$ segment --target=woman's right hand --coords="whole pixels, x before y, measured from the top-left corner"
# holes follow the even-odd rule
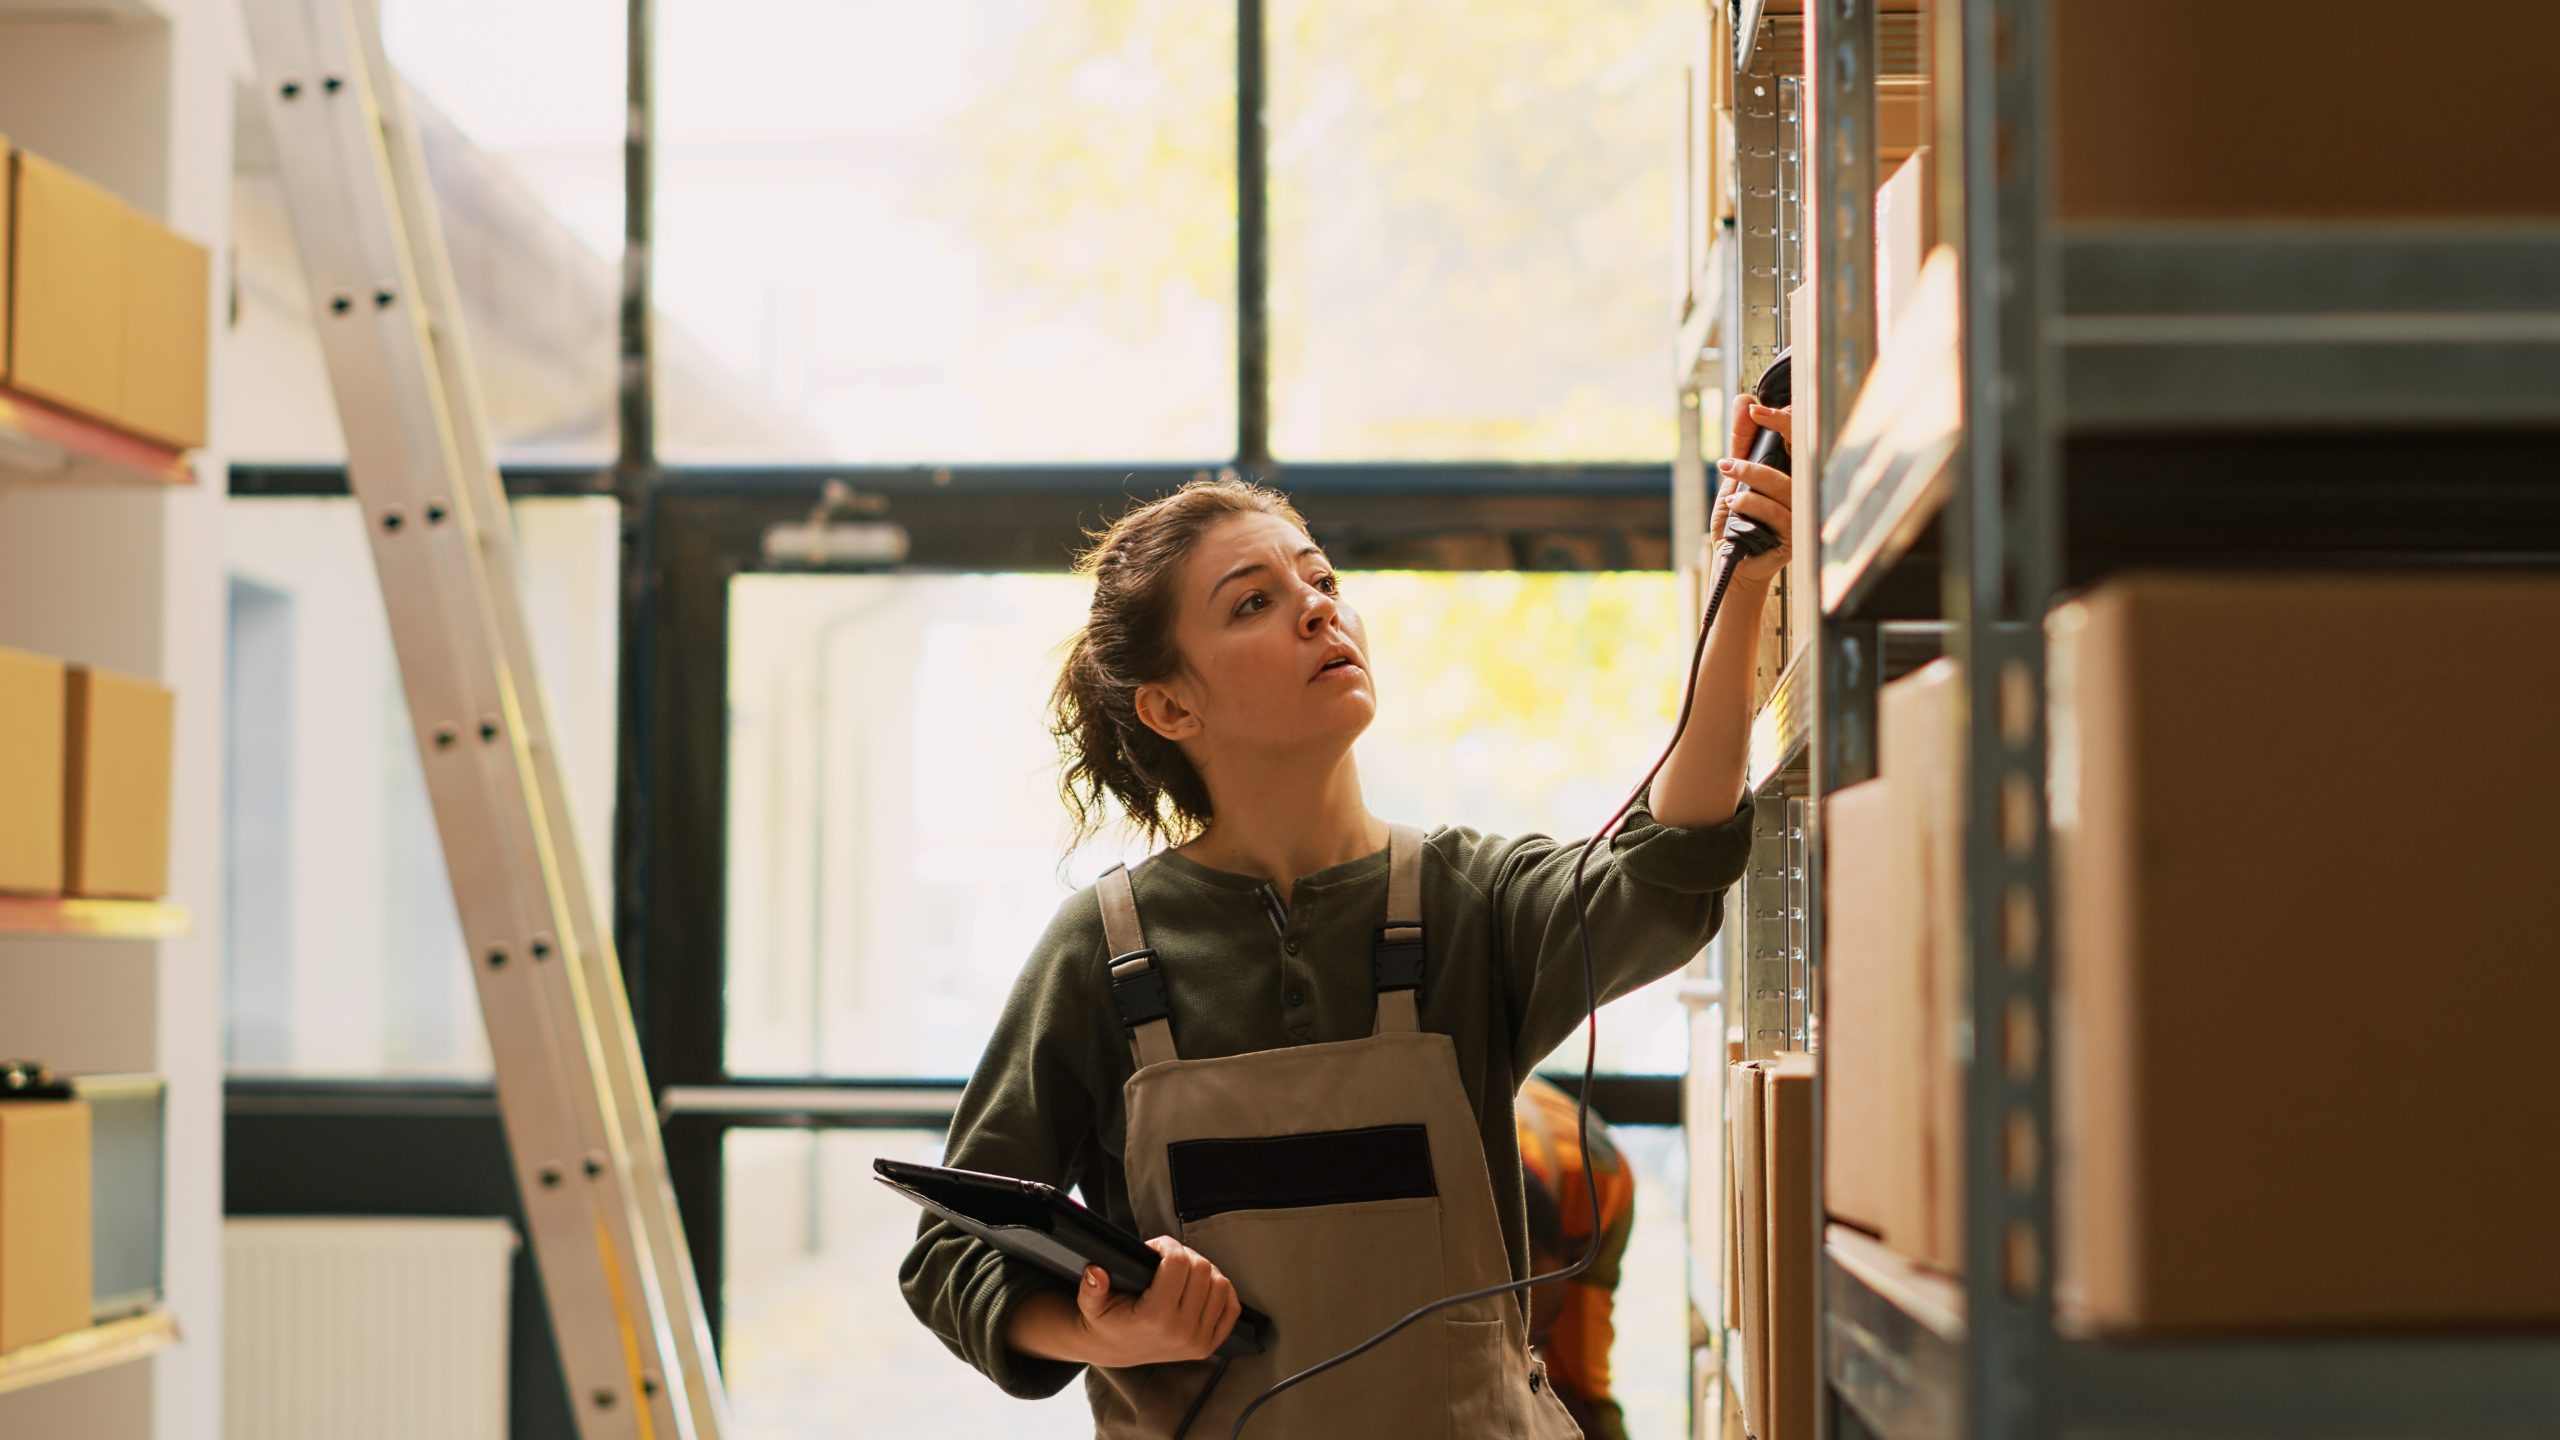
[[[1167,1236],[1146,1242],[1163,1258],[1149,1289],[1140,1296],[1113,1291],[1100,1267],[1088,1267],[1077,1293],[1077,1305],[1088,1339],[1088,1363],[1114,1368],[1208,1358],[1225,1342],[1240,1316],[1241,1303],[1231,1282],[1205,1257]]]

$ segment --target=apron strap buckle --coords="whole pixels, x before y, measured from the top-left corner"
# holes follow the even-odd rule
[[[1373,944],[1373,981],[1379,993],[1402,990],[1419,992],[1423,984],[1427,950],[1422,925],[1417,921],[1391,921],[1378,928]]]
[[[1156,966],[1156,953],[1150,948],[1115,957],[1110,963],[1114,1001],[1125,1029],[1132,1034],[1142,1025],[1169,1018],[1170,1010],[1164,976]]]

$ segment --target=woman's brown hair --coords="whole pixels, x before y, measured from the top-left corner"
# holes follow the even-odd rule
[[[1164,845],[1197,836],[1213,817],[1210,797],[1199,775],[1178,746],[1147,727],[1135,712],[1138,688],[1174,674],[1184,662],[1173,642],[1176,573],[1202,535],[1223,519],[1240,514],[1274,515],[1304,530],[1304,520],[1280,492],[1238,479],[1195,479],[1169,496],[1138,506],[1087,538],[1094,542],[1077,559],[1077,573],[1091,577],[1095,586],[1087,621],[1073,638],[1050,702],[1050,727],[1064,762],[1060,790],[1073,820],[1075,844],[1107,828],[1114,805],[1141,835]]]

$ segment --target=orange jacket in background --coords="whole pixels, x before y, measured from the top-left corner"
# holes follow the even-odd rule
[[[1609,1354],[1614,1337],[1612,1307],[1634,1218],[1634,1179],[1596,1112],[1590,1116],[1591,1176],[1598,1190],[1601,1240],[1591,1266],[1574,1280],[1532,1288],[1530,1332],[1560,1396],[1591,1440],[1625,1440],[1624,1420],[1610,1392]],[[1525,1177],[1533,1269],[1543,1273],[1578,1259],[1591,1239],[1591,1218],[1573,1097],[1551,1083],[1533,1076],[1516,1096],[1514,1110]]]

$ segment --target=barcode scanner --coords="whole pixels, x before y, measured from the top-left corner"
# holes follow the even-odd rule
[[[1777,548],[1780,537],[1741,515],[1728,515],[1721,542],[1731,545],[1736,558],[1766,553]],[[1791,351],[1781,350],[1760,378],[1754,389],[1754,397],[1762,406],[1781,408],[1791,404]],[[1764,426],[1753,439],[1743,459],[1791,474],[1791,457],[1783,435]]]

